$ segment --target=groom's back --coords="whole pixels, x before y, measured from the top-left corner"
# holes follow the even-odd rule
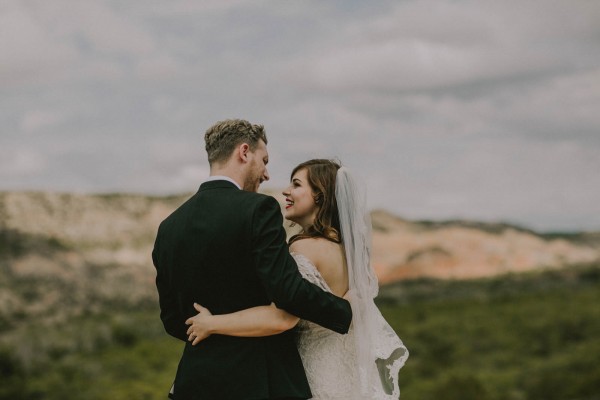
[[[172,215],[169,228],[169,238],[173,240],[171,244],[173,277],[177,281],[185,312],[195,314],[192,304],[196,301],[216,314],[228,313],[255,306],[270,303],[257,278],[252,263],[252,241],[251,212],[255,208],[260,195],[235,189],[217,188],[200,191]]]
[[[229,182],[216,181],[203,184],[200,190],[161,224],[154,254],[157,271],[157,284],[161,292],[159,280],[172,291],[171,295],[161,296],[161,316],[168,332],[185,341],[185,319],[195,314],[193,303],[197,302],[215,314],[222,314],[271,303],[256,273],[252,248],[257,234],[254,230],[254,221],[260,217],[258,210],[267,198],[263,195],[239,190]],[[291,331],[280,335],[260,338],[242,338],[214,335],[194,346],[187,343],[178,370],[175,387],[175,398],[186,399],[266,398],[278,396],[307,396],[308,388]]]

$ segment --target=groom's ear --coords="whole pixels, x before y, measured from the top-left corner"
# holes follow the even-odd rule
[[[236,156],[243,162],[247,162],[248,160],[248,154],[250,151],[250,147],[247,143],[243,143],[237,147],[236,152]]]

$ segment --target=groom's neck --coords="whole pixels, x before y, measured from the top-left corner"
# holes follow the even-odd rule
[[[238,168],[234,168],[227,165],[223,167],[217,167],[213,166],[210,170],[210,176],[225,176],[230,178],[237,182],[240,187],[242,187],[244,181],[243,176],[243,172]]]

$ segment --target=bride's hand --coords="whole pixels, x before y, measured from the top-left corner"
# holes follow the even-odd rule
[[[194,303],[194,307],[199,313],[195,316],[187,319],[185,322],[186,325],[190,325],[187,331],[188,336],[188,341],[192,342],[192,345],[196,345],[196,344],[210,336],[210,321],[212,316],[211,312],[207,309],[203,307],[198,304]]]

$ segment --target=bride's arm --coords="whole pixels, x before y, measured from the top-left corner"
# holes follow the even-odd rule
[[[294,327],[299,320],[299,318],[283,310],[279,309],[273,304],[266,306],[259,306],[239,311],[234,313],[218,315],[212,315],[209,310],[195,303],[194,306],[199,313],[195,316],[188,319],[185,323],[190,326],[187,331],[188,339],[194,345],[212,334],[218,334],[230,336],[249,337],[269,336],[281,333]]]

